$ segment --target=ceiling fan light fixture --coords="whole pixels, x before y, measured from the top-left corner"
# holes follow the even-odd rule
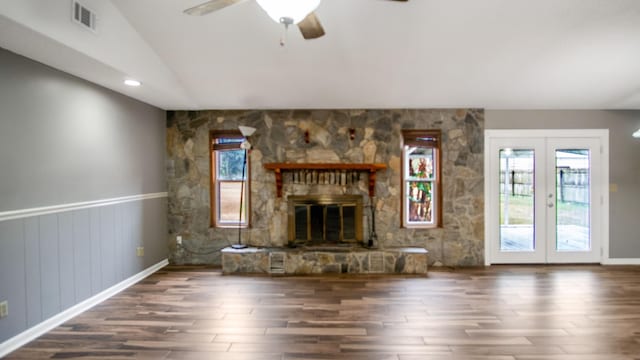
[[[308,15],[316,9],[320,5],[320,0],[256,0],[260,7],[277,23],[291,23],[296,24],[303,20]]]

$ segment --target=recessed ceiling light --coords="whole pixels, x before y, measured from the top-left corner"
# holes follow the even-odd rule
[[[640,138],[640,129],[638,129],[638,130],[634,132],[632,136],[635,138]]]
[[[141,85],[141,82],[137,80],[133,79],[127,79],[124,81],[125,85],[129,86],[136,87]]]

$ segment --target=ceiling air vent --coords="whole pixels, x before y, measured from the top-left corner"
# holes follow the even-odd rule
[[[96,16],[95,12],[86,7],[77,1],[73,1],[73,5],[72,14],[73,21],[85,28],[92,31],[96,32]]]

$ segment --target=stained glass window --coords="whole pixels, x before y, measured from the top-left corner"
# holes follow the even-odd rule
[[[440,208],[441,204],[439,171],[440,153],[440,130],[405,130],[403,134],[404,145],[403,150],[403,223],[404,227],[435,227],[440,225]]]

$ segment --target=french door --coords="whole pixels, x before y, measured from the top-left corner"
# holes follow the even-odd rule
[[[602,211],[602,189],[607,180],[602,177],[602,139],[598,136],[587,136],[569,131],[560,131],[556,134],[530,130],[516,132],[488,131],[487,140],[487,198],[487,240],[489,263],[597,263],[601,261],[602,216],[609,216]]]

